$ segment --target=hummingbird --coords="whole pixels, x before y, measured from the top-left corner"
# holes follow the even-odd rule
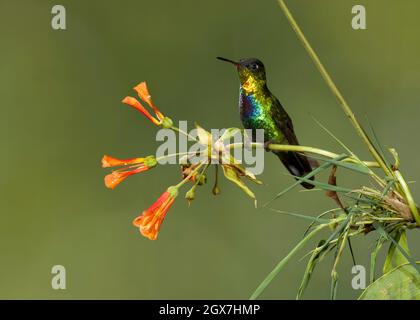
[[[240,117],[244,128],[253,130],[260,129],[264,129],[264,143],[267,148],[270,143],[281,144],[299,145],[299,143],[294,130],[292,121],[280,102],[270,91],[267,86],[265,67],[261,61],[255,58],[240,59],[238,62],[217,56],[217,59],[228,62],[234,65],[238,72],[240,82],[239,99],[239,107]],[[291,174],[296,177],[302,177],[309,173],[313,170],[310,160],[303,154],[294,152],[271,151],[276,155]],[[312,189],[314,185],[307,182],[301,182],[302,186],[307,189]],[[255,143],[256,136],[253,131],[252,135]],[[313,180],[314,176],[309,179]]]

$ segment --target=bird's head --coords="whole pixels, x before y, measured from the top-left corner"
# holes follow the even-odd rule
[[[231,63],[236,66],[239,76],[240,81],[243,88],[247,91],[251,92],[256,90],[262,86],[266,85],[266,78],[265,69],[263,63],[259,60],[255,58],[249,58],[241,59],[237,62],[232,60],[220,57],[217,57],[217,59]]]

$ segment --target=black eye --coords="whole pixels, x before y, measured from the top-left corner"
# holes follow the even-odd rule
[[[251,70],[256,70],[260,67],[256,64],[251,64],[247,66],[249,67],[248,68]]]

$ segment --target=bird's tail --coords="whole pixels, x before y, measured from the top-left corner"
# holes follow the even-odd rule
[[[294,152],[274,152],[279,158],[291,174],[297,177],[302,177],[306,175],[312,171],[312,170],[318,166],[317,162],[311,159],[302,154]],[[301,184],[304,188],[309,189],[314,188],[314,185],[308,182],[301,182]],[[308,179],[314,180],[314,175]]]

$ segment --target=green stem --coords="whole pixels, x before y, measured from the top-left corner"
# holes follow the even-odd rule
[[[278,0],[279,5],[289,22],[292,28],[301,42],[330,89],[339,102],[344,112],[349,119],[359,136],[367,146],[370,152],[376,161],[386,174],[391,177],[396,177],[399,183],[399,187],[397,184],[397,189],[402,189],[405,195],[405,198],[418,225],[420,226],[420,216],[409,189],[405,181],[401,175],[397,176],[397,171],[393,172],[387,165],[370,140],[366,133],[361,126],[355,116],[347,102],[324,67],[318,56],[306,38],[284,1],[285,0]]]
[[[418,225],[420,226],[420,216],[417,208],[416,203],[415,203],[410,190],[405,180],[399,170],[396,170],[394,173],[406,197],[407,202],[413,216]]]
[[[203,163],[199,163],[196,168],[189,173],[187,177],[183,179],[180,183],[179,183],[174,187],[178,188],[182,187],[186,182],[188,182],[191,177],[202,167],[204,163],[202,162]]]
[[[321,155],[332,159],[337,158],[339,155],[335,153],[321,149],[312,147],[297,145],[287,145],[273,144],[269,144],[268,147],[271,150],[282,151],[286,151],[303,152]],[[365,161],[361,162],[366,166],[376,168],[381,167],[377,162]],[[245,145],[242,143],[233,143],[226,146],[227,149],[231,149],[240,148]],[[361,161],[357,159],[357,160],[352,157],[348,157],[342,161],[346,162],[350,162],[360,164]],[[250,143],[251,147],[259,147],[263,148],[265,144],[259,143]]]
[[[179,127],[172,126],[171,129],[186,136],[192,140],[195,141],[199,142],[198,141],[198,139],[192,136],[188,133],[178,128]]]
[[[386,165],[382,158],[372,144],[369,138],[357,120],[350,107],[328,73],[317,55],[301,30],[296,21],[283,0],[278,0],[279,5],[289,22],[292,28],[308,53],[330,89],[339,102],[344,112],[349,119],[358,134],[367,146],[372,155],[384,172],[392,176],[392,172]]]
[[[205,173],[210,165],[210,163],[207,163],[203,170],[200,173],[197,177],[197,178],[193,187],[195,189],[198,185],[199,182],[201,178]]]
[[[214,195],[216,195],[220,193],[220,188],[219,190],[218,184],[219,174],[218,176],[219,167],[217,164],[215,167],[215,176],[214,185],[212,191]]]
[[[337,286],[338,276],[337,269],[338,265],[346,244],[349,234],[353,216],[352,215],[347,225],[341,240],[337,242],[338,247],[337,249],[337,253],[333,266],[331,274],[332,282],[331,299],[334,300],[336,299]]]
[[[179,153],[175,153],[163,156],[156,158],[157,163],[158,162],[165,159],[178,156],[185,155],[189,155],[189,154],[193,155],[197,154],[194,152],[183,152]]]

